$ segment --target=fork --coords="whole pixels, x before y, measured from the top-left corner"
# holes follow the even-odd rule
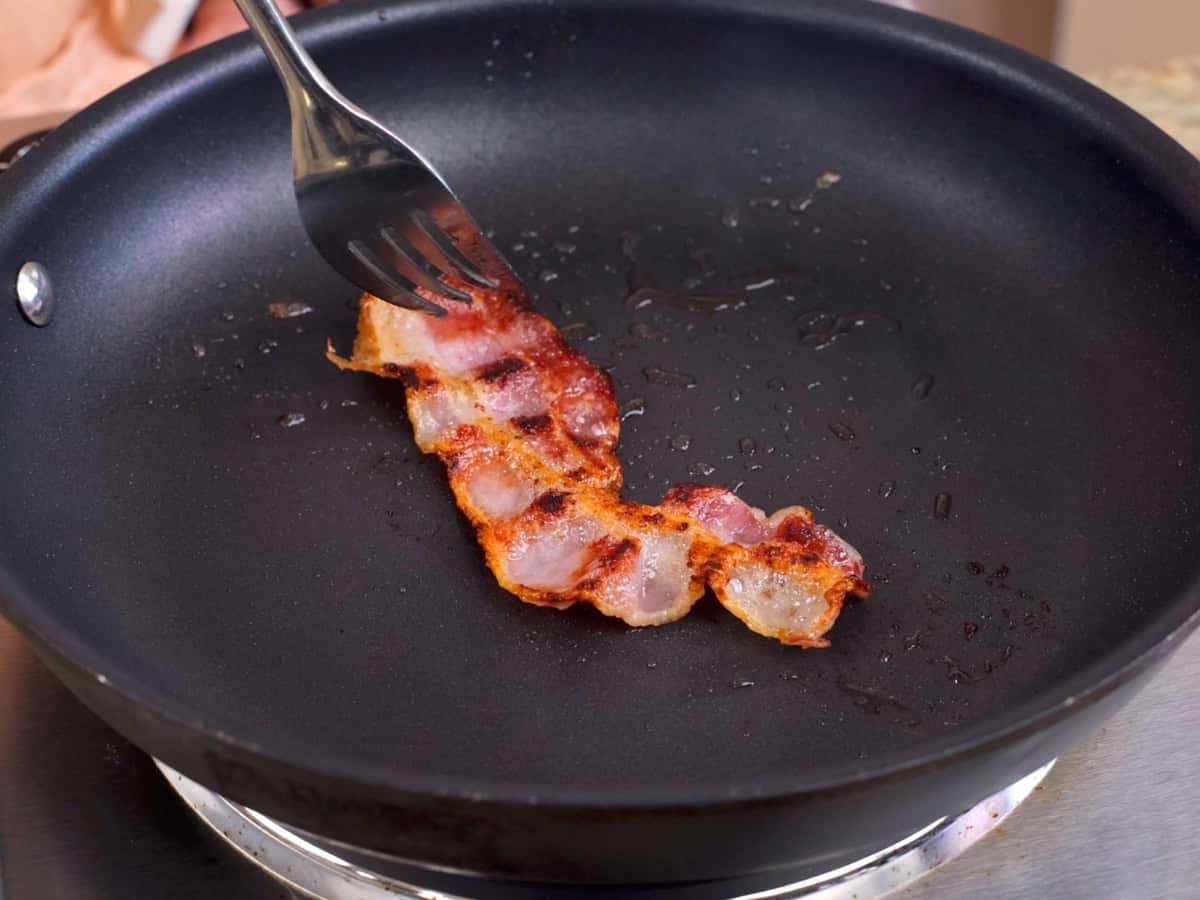
[[[450,282],[495,289],[499,283],[492,275],[519,285],[519,280],[440,176],[413,149],[337,91],[305,51],[273,0],[234,0],[284,84],[291,112],[293,183],[301,220],[313,245],[333,268],[360,288],[395,305],[441,316],[447,309],[415,293],[418,287],[443,300],[471,303],[471,295]]]

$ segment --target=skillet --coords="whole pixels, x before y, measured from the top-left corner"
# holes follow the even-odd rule
[[[527,880],[626,883],[725,877],[835,859],[878,846],[985,796],[1072,746],[1137,690],[1196,621],[1200,434],[1200,165],[1135,113],[1056,68],[975,34],[869,3],[679,0],[651,3],[469,1],[350,3],[300,18],[301,38],[337,84],[431,159],[505,251],[544,312],[611,373],[631,413],[622,423],[628,497],[652,503],[681,479],[731,484],[755,506],[809,505],[864,552],[876,593],[842,613],[827,651],[797,651],[753,636],[709,598],[676,626],[634,631],[583,608],[560,613],[524,606],[495,586],[434,462],[416,453],[395,385],[335,371],[322,357],[325,340],[349,348],[355,293],[306,245],[290,192],[286,104],[265,61],[245,36],[193,54],[123,88],[55,131],[0,182],[0,272],[8,282],[28,259],[44,264],[58,297],[53,321],[35,329],[10,302],[0,310],[0,607],[90,708],[160,760],[234,799],[317,834],[421,864]],[[311,314],[280,320],[266,310],[276,300],[311,305]],[[647,379],[652,366],[694,376],[692,388]]]

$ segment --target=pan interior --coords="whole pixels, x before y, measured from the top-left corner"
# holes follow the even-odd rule
[[[213,52],[214,76],[165,105],[129,97],[130,115],[43,199],[71,213],[33,216],[19,239],[0,232],[0,262],[36,254],[56,278],[61,303],[53,325],[37,331],[0,309],[0,563],[94,654],[199,722],[267,749],[445,780],[623,789],[751,785],[780,774],[807,780],[855,761],[870,768],[934,746],[1034,698],[1137,635],[1139,624],[1177,602],[1194,572],[1200,460],[1200,246],[1189,223],[1082,113],[986,66],[925,53],[883,32],[701,6],[684,18],[669,5],[605,11],[584,5],[388,12],[374,27],[326,33],[315,55],[345,92],[413,142],[464,196],[533,291],[538,307],[614,377],[625,412],[621,449],[630,497],[653,502],[680,479],[731,485],[756,506],[808,505],[864,552],[876,593],[843,613],[824,652],[789,649],[753,635],[708,597],[680,624],[634,631],[584,608],[561,613],[524,606],[495,586],[434,462],[415,451],[397,385],[336,371],[322,359],[327,337],[345,351],[353,338],[353,293],[305,244],[290,193],[286,105],[270,71],[244,50]],[[268,315],[277,300],[313,307],[295,319]],[[691,376],[689,387],[647,379],[650,367]]]

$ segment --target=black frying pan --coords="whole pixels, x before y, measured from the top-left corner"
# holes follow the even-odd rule
[[[580,608],[564,614],[523,605],[495,586],[434,462],[415,452],[396,385],[336,371],[322,359],[326,337],[349,348],[354,294],[305,243],[291,195],[285,100],[263,57],[244,37],[186,57],[83,112],[15,166],[0,185],[0,272],[7,281],[27,258],[43,262],[58,289],[58,315],[44,330],[27,325],[13,303],[0,310],[0,544],[3,607],[85,702],[153,755],[231,797],[321,834],[423,862],[530,879],[630,882],[722,877],[870,849],[989,793],[1067,748],[1133,693],[1195,619],[1200,457],[1200,165],[1130,110],[1053,67],[977,36],[866,3],[720,2],[572,3],[362,3],[303,18],[302,37],[339,86],[432,158],[529,282],[539,307],[614,375],[621,401],[645,401],[622,427],[629,496],[653,502],[677,479],[734,484],[755,505],[809,504],[865,552],[876,593],[843,613],[828,651],[790,649],[753,635],[708,598],[681,624],[637,631]],[[695,375],[695,388],[648,382],[646,366]],[[268,302],[311,303],[308,317],[273,319]],[[824,171],[842,179],[801,206]]]

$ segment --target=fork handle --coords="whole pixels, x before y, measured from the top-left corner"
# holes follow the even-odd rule
[[[297,39],[290,25],[272,0],[233,0],[260,45],[272,63],[285,88],[294,118],[302,116],[321,99],[333,100],[337,105],[348,106],[348,102],[330,83]]]

